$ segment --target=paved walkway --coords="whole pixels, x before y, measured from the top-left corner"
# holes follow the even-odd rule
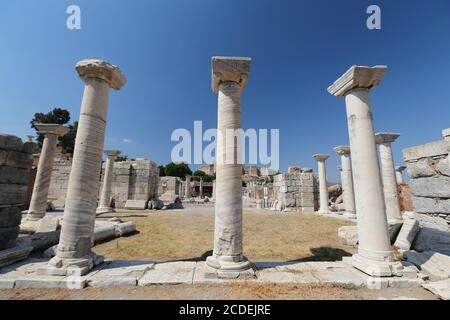
[[[87,287],[118,287],[141,286],[164,284],[224,284],[238,281],[253,284],[281,283],[302,284],[335,284],[353,286],[366,286],[373,289],[391,287],[403,288],[408,287],[420,287],[424,282],[423,278],[420,273],[408,269],[402,277],[382,278],[376,278],[370,277],[347,264],[349,262],[303,262],[299,263],[281,262],[254,262],[255,277],[243,279],[220,279],[211,276],[211,269],[205,265],[205,262],[181,261],[158,262],[137,260],[119,261],[107,261],[93,270],[88,274],[82,277],[66,276],[38,276],[35,271],[46,264],[49,259],[28,259],[4,268],[0,272],[0,288],[58,288],[81,289]]]

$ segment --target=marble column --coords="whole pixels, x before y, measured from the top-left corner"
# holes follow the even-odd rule
[[[80,78],[84,81],[84,93],[82,101],[71,171],[69,178],[62,228],[56,256],[50,260],[46,268],[39,269],[38,274],[57,275],[83,275],[96,265],[103,261],[103,257],[97,256],[91,250],[93,243],[93,235],[96,213],[96,208],[105,132],[110,88],[118,90],[125,84],[125,78],[118,67],[101,60],[84,60],[77,63],[76,68]]]
[[[212,198],[215,200],[216,196],[216,180],[213,180]]]
[[[105,165],[105,170],[103,179],[103,183],[100,201],[99,206],[96,211],[97,214],[101,214],[115,211],[111,206],[112,185],[114,166],[114,161],[116,157],[121,153],[117,150],[105,150],[104,153],[106,154],[107,158]]]
[[[325,161],[330,157],[324,154],[317,154],[312,157],[318,162],[319,185],[319,199],[320,207],[318,213],[322,214],[326,214],[330,213],[329,206],[329,198],[327,182],[326,171]]]
[[[179,182],[178,193],[179,198],[182,199],[183,197],[183,182],[180,178]]]
[[[187,199],[191,198],[191,177],[190,175],[186,175],[185,188],[186,186],[185,194],[185,198]]]
[[[216,157],[216,186],[214,247],[213,255],[207,258],[207,265],[215,269],[219,277],[231,277],[235,278],[252,271],[250,263],[243,255],[242,234],[242,152],[239,138],[235,144],[235,136],[229,135],[241,129],[241,114],[240,97],[247,81],[251,62],[251,58],[225,57],[212,57],[212,83],[213,91],[218,94],[218,133]]]
[[[398,191],[398,187],[396,179],[394,159],[391,143],[395,141],[400,135],[396,133],[377,133],[375,136],[375,140],[379,147],[383,187],[386,210],[387,218],[389,223],[401,222],[402,220]]]
[[[44,134],[44,138],[42,148],[39,159],[33,191],[29,208],[25,221],[36,221],[41,219],[45,216],[46,212],[48,195],[53,167],[54,159],[58,141],[58,137],[65,135],[70,129],[58,124],[36,124],[35,127],[39,134]]]
[[[343,198],[345,210],[344,216],[351,218],[356,218],[355,198],[354,194],[353,179],[351,164],[351,152],[349,146],[338,146],[333,149],[341,158],[341,180],[343,192]]]
[[[396,166],[395,169],[396,176],[396,180],[398,184],[401,184],[405,183],[404,180],[403,172],[406,168],[406,166]]]
[[[203,198],[203,178],[200,178],[199,185],[199,194],[200,198]]]
[[[391,276],[398,273],[402,266],[400,262],[395,263],[388,232],[388,226],[382,186],[375,141],[373,118],[368,91],[379,84],[387,68],[386,66],[365,67],[361,66],[353,66],[327,89],[329,93],[338,97],[345,97],[350,146],[352,154],[351,159],[354,185],[358,232],[359,242],[358,253],[352,256],[352,263],[354,267],[372,276]]]

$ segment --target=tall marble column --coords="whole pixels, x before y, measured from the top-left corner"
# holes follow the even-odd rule
[[[343,198],[345,210],[344,216],[351,218],[356,218],[355,198],[354,194],[353,179],[351,164],[351,152],[349,146],[338,146],[333,149],[341,158],[341,178],[343,193]]]
[[[379,145],[379,149],[384,195],[387,218],[389,223],[401,222],[402,220],[398,191],[398,187],[396,179],[395,167],[391,143],[395,141],[400,135],[396,133],[377,133],[375,136],[375,142]]]
[[[213,180],[212,195],[212,197],[215,201],[216,195],[216,180]]]
[[[241,93],[245,86],[249,75],[251,59],[235,57],[212,57],[212,83],[213,91],[218,94],[218,133],[216,157],[216,187],[214,248],[213,255],[207,258],[207,265],[217,270],[217,275],[227,277],[238,277],[242,274],[252,271],[250,263],[243,255],[242,236],[242,152],[239,137],[236,144],[234,133],[241,128],[241,112],[240,99]]]
[[[106,123],[110,88],[118,90],[125,84],[125,78],[118,67],[101,60],[84,60],[77,63],[76,68],[80,78],[84,81],[84,92],[79,120],[71,172],[69,178],[62,228],[56,256],[50,260],[46,268],[39,269],[38,274],[61,275],[81,275],[86,273],[92,268],[103,261],[103,257],[96,256],[91,250],[93,243],[93,233],[96,214],[96,207]]]
[[[353,266],[372,276],[391,276],[403,268],[400,263],[394,261],[394,256],[390,246],[390,242],[386,212],[374,134],[373,118],[368,91],[379,84],[387,68],[386,66],[365,67],[361,66],[353,66],[348,70],[327,89],[329,93],[338,97],[345,97],[350,146],[352,154],[351,158],[354,186],[359,241],[358,252],[352,258]]]
[[[404,183],[404,179],[403,172],[406,168],[406,166],[396,166],[395,169],[396,176],[396,180],[398,184],[402,184]]]
[[[111,206],[112,185],[114,166],[114,161],[116,157],[121,153],[117,150],[105,150],[104,153],[106,154],[107,158],[105,165],[105,170],[103,179],[103,183],[100,201],[99,206],[96,211],[97,214],[101,214],[115,211]]]
[[[44,217],[46,213],[48,195],[54,160],[58,139],[58,137],[65,135],[70,129],[58,124],[36,124],[35,127],[39,134],[44,134],[44,138],[42,148],[39,159],[33,191],[29,208],[25,221],[36,221]]]
[[[191,177],[190,175],[186,175],[185,188],[186,186],[185,194],[185,198],[187,199],[191,198]]]
[[[330,213],[329,208],[329,198],[327,182],[326,171],[325,161],[330,157],[324,154],[317,154],[312,157],[318,162],[319,184],[319,199],[320,207],[318,213],[325,214]]]

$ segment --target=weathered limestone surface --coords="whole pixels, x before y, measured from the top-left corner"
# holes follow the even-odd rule
[[[14,241],[18,236],[21,217],[21,206],[25,203],[27,190],[29,171],[31,167],[33,159],[32,155],[35,150],[35,144],[28,142],[23,143],[19,137],[4,134],[0,134],[0,250],[14,246]]]
[[[375,140],[373,118],[369,96],[369,90],[379,84],[387,68],[386,66],[365,67],[361,66],[353,66],[328,88],[329,93],[338,96],[345,96],[350,145],[352,153],[352,164],[359,239],[358,254],[354,255],[352,259],[353,266],[372,276],[391,276],[396,273],[402,268],[401,264],[395,262],[390,242],[386,212]]]
[[[241,111],[240,100],[241,92],[245,86],[248,78],[251,58],[221,57],[212,57],[212,87],[214,92],[218,93],[218,134],[216,154],[216,189],[214,246],[213,255],[207,258],[208,266],[217,270],[217,276],[233,274],[238,275],[252,268],[249,262],[243,255],[242,240],[242,151],[238,144],[234,142],[234,135],[229,136],[230,129],[234,134],[234,130],[241,129]]]
[[[423,285],[424,288],[430,291],[441,298],[443,300],[450,300],[450,279],[446,279],[441,281],[431,282]]]
[[[398,188],[396,178],[394,158],[391,144],[400,136],[400,134],[394,133],[376,133],[375,138],[376,142],[379,146],[379,150],[381,166],[383,185],[384,196],[386,208],[386,212],[388,221],[401,221],[402,219],[400,208],[400,205],[398,193]]]
[[[93,237],[95,218],[95,212],[97,205],[97,194],[99,187],[99,180],[104,140],[110,87],[118,89],[125,84],[125,79],[118,67],[101,60],[84,60],[75,65],[79,75],[85,84],[71,171],[61,233],[56,257],[50,260],[47,268],[39,271],[43,274],[55,275],[82,274],[86,273],[102,260],[97,258],[91,250],[93,243]]]
[[[445,139],[445,135],[443,140],[433,142],[409,148],[403,149],[403,156],[407,166],[407,170],[410,177],[410,186],[413,197],[412,201],[416,212],[422,215],[446,220],[449,225],[450,223],[450,177],[449,154],[450,142]]]
[[[69,130],[69,128],[56,124],[36,124],[35,126],[38,132],[45,135],[40,156],[35,180],[30,204],[25,221],[36,221],[43,218],[45,215],[47,207],[48,196],[55,154],[58,141],[58,137],[65,135]]]

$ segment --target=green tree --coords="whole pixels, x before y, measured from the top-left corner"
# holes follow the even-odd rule
[[[128,156],[124,155],[118,155],[117,157],[116,155],[115,162],[120,162],[127,161],[129,159]]]
[[[205,171],[198,170],[193,173],[193,177],[203,178],[203,181],[207,182],[211,182],[215,180],[215,175],[209,175],[204,172]],[[199,178],[198,180],[200,180]]]
[[[162,177],[166,176],[165,169],[166,168],[162,165],[161,165],[157,168],[159,168],[159,176]]]
[[[166,176],[172,176],[179,177],[183,179],[184,179],[186,175],[192,175],[192,171],[186,163],[175,163],[171,162],[165,166],[165,172]]]
[[[30,122],[32,128],[36,129],[36,124],[43,123],[50,123],[63,125],[69,123],[70,119],[70,113],[68,110],[60,108],[54,108],[53,110],[47,113],[35,113],[34,117]],[[65,136],[59,138],[60,144],[64,151],[68,153],[73,153],[75,143],[75,139],[77,130],[78,122],[75,122],[71,125],[67,125],[70,130]],[[41,148],[44,139],[44,135],[38,133],[37,139],[38,147]]]

